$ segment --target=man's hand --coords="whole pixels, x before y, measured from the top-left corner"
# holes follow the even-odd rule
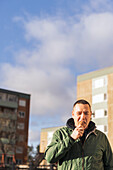
[[[81,137],[83,136],[84,131],[84,127],[80,125],[79,126],[75,128],[71,135],[71,137],[75,140],[76,140]]]

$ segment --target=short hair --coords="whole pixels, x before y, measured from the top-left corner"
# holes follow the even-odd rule
[[[88,104],[91,111],[91,106],[89,102],[83,99],[79,99],[81,100],[77,100],[73,105],[73,109],[74,108],[76,104]]]

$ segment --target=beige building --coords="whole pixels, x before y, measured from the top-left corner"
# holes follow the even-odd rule
[[[110,67],[106,68],[92,72],[78,76],[77,79],[77,99],[79,99],[83,98],[87,100],[91,103],[92,107],[92,113],[93,111],[92,119],[96,124],[98,129],[104,132],[108,137],[112,147],[113,149],[113,135],[112,131],[113,127],[113,67]]]
[[[47,147],[47,145],[49,145],[51,141],[53,134],[57,129],[62,128],[60,127],[53,127],[49,128],[45,128],[41,129],[40,144],[40,153],[44,153]],[[45,160],[44,159],[41,163],[41,165],[47,165],[47,161]]]
[[[3,165],[15,163],[20,164],[25,164],[27,161],[27,155],[28,137],[29,117],[30,101],[30,96],[31,95],[18,92],[2,89],[0,89],[0,164]]]

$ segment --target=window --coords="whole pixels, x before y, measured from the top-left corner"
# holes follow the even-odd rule
[[[24,140],[24,135],[19,135],[18,140],[19,142],[23,142]]]
[[[2,161],[2,155],[0,155],[0,164]]]
[[[4,108],[4,114],[6,114],[11,113],[9,114],[13,113],[13,109]]]
[[[92,117],[95,118],[95,111],[92,112]]]
[[[104,93],[104,100],[107,100],[107,95],[108,94]]]
[[[107,85],[107,77],[105,76],[101,77],[100,77],[92,80],[92,87],[93,89],[98,88],[99,88],[103,87]]]
[[[23,111],[19,111],[18,116],[18,117],[23,118],[25,117],[25,112]]]
[[[7,156],[7,164],[11,164],[13,162],[13,158],[11,156]]]
[[[15,95],[8,94],[7,99],[8,97],[8,101],[15,102],[17,101],[17,96]]]
[[[107,125],[97,125],[97,129],[103,132],[107,132]]]
[[[52,132],[48,132],[47,141],[48,141],[47,144],[48,146],[50,144],[54,131],[50,131]]]
[[[97,125],[97,129],[103,132],[104,132],[104,125]]]
[[[4,112],[1,110],[3,110],[0,106],[0,113]]]
[[[103,100],[103,94],[99,94],[92,97],[92,102],[93,104],[96,103],[104,101]]]
[[[2,100],[2,95],[0,93],[0,100]]]
[[[21,147],[16,147],[16,153],[18,153],[22,154],[23,152],[23,148]]]
[[[107,110],[104,110],[104,116],[107,116]]]
[[[97,109],[99,110],[95,110],[92,114],[92,117],[95,118],[102,118],[106,116],[107,116],[107,110],[101,109]]]
[[[22,164],[22,160],[18,159],[16,159],[16,164]]]
[[[0,100],[6,101],[6,94],[1,92],[0,95]]]
[[[99,118],[104,117],[104,109],[97,109],[99,110],[95,110],[95,118]]]
[[[95,84],[95,88],[103,87],[104,85],[104,80],[102,79],[98,79],[97,81],[96,79],[94,86]]]
[[[23,130],[24,128],[24,123],[18,123],[17,125],[17,129],[19,129]]]
[[[100,94],[94,95],[92,98],[92,102],[93,104],[103,102],[107,100],[107,94],[106,93],[102,93]]]
[[[19,106],[21,106],[25,107],[26,105],[26,101],[24,100],[19,100]]]
[[[107,126],[105,124],[104,128],[104,132],[105,132],[109,131],[107,130]]]

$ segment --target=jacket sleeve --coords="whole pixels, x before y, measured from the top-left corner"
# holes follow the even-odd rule
[[[68,151],[74,143],[75,142],[74,139],[71,138],[70,135],[68,135],[64,138],[63,136],[62,138],[62,133],[60,131],[56,131],[53,135],[53,136],[52,140],[50,144],[47,148],[45,152],[45,159],[50,163],[55,163],[59,161],[63,156],[64,158],[64,156]]]
[[[106,140],[105,144],[106,142],[105,147],[106,147],[105,150],[103,158],[104,165],[104,169],[107,170],[113,170],[113,152],[111,148],[110,144],[106,136]]]

